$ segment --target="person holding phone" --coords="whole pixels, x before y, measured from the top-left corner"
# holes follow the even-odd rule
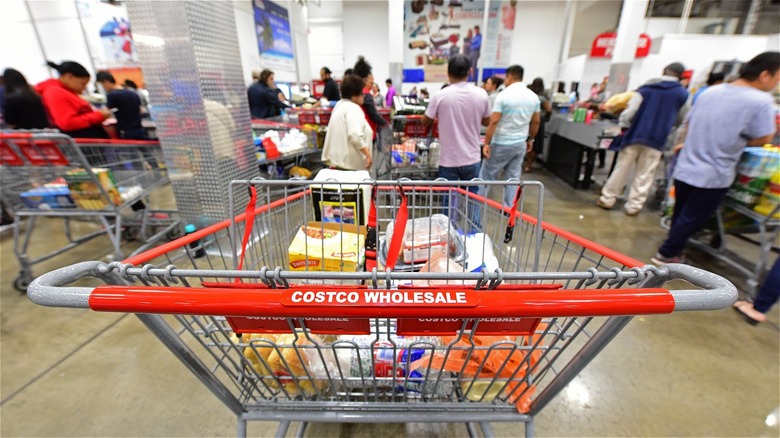
[[[99,71],[96,76],[96,82],[100,84],[106,92],[107,98],[106,105],[117,120],[116,128],[120,138],[125,139],[144,140],[148,139],[146,131],[142,125],[141,106],[142,108],[140,97],[135,91],[129,90],[117,84],[115,79],[112,74],[106,71]]]
[[[40,83],[35,87],[35,91],[40,95],[50,119],[56,128],[68,135],[75,138],[109,138],[108,134],[103,127],[103,123],[111,114],[110,110],[106,108],[97,111],[86,101],[79,96],[85,91],[90,79],[90,74],[81,64],[71,61],[66,61],[59,64],[47,61],[47,65],[56,70],[60,77],[56,79],[49,79]]]

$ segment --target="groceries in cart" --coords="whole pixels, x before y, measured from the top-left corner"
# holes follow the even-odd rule
[[[438,166],[438,161],[439,143],[425,138],[408,138],[399,143],[393,144],[391,152],[391,163],[392,167],[409,167],[434,168]]]
[[[357,271],[362,266],[365,255],[365,243],[366,229],[355,225],[319,222],[311,222],[300,227],[288,249],[289,265],[290,270],[339,271]]]
[[[433,254],[439,252],[458,261],[462,261],[464,254],[463,242],[456,227],[445,214],[435,214],[429,217],[424,217],[408,220],[405,227],[400,255],[396,263],[395,269],[407,271],[411,270],[418,271],[431,258]],[[379,260],[382,267],[388,258],[387,255],[396,225],[393,221],[388,226],[384,237],[380,238],[379,245]]]
[[[317,173],[314,181],[320,183],[312,192],[312,197],[314,205],[315,220],[325,222],[365,225],[368,219],[371,192],[370,186],[357,184],[371,179],[368,171],[345,171],[330,169],[323,169]]]
[[[392,160],[392,164],[396,167],[403,167],[413,165],[417,163],[417,142],[413,139],[407,139],[401,143],[393,145],[391,154]]]
[[[74,169],[65,173],[64,178],[67,183],[74,201],[81,208],[93,210],[99,210],[106,207],[106,201],[101,191],[101,188],[107,194],[114,205],[121,205],[123,201],[119,192],[115,186],[116,182],[113,172],[109,169],[101,168],[92,168],[90,173],[83,169]],[[98,187],[93,180],[92,175],[96,178],[101,187]]]
[[[60,178],[49,183],[45,184],[41,187],[37,187],[20,193],[20,197],[23,203],[27,208],[36,209],[45,209],[72,208],[76,207],[67,184],[64,179]]]
[[[307,396],[345,391],[354,395],[379,391],[387,395],[405,393],[409,396],[431,396],[446,398],[458,391],[468,400],[474,402],[492,402],[499,396],[509,397],[520,409],[527,409],[533,390],[520,390],[527,372],[539,360],[540,352],[528,354],[515,345],[530,346],[539,341],[538,336],[519,337],[509,336],[475,335],[470,339],[465,336],[421,336],[323,335],[299,332],[295,334],[245,334],[240,337],[234,336],[232,342],[239,345],[247,345],[240,351],[269,393],[283,392],[290,397]],[[458,380],[450,373],[457,373],[461,376]]]
[[[774,148],[768,148],[753,147],[745,149],[740,162],[737,167],[737,177],[734,183],[727,193],[727,197],[749,208],[753,208],[757,203],[759,198],[769,181],[780,166],[780,149]]]

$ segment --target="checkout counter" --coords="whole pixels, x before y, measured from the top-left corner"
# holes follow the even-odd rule
[[[597,152],[608,148],[612,139],[620,133],[620,129],[616,121],[598,120],[593,120],[589,123],[572,122],[570,113],[556,113],[545,126],[546,144],[544,150],[544,161],[547,168],[575,188],[589,189],[591,183],[595,165]]]

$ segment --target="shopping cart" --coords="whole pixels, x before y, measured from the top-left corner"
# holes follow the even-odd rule
[[[168,181],[159,143],[151,141],[92,139],[74,139],[63,134],[47,132],[21,132],[10,131],[0,133],[0,175],[3,202],[11,208],[14,214],[14,251],[20,266],[20,275],[14,282],[14,288],[24,292],[33,277],[32,269],[34,265],[59,255],[95,237],[106,235],[112,244],[114,257],[120,259],[125,257],[121,248],[122,238],[142,241],[141,252],[164,237],[171,239],[181,236],[178,220],[174,219],[174,211],[148,211],[143,202],[151,192]],[[62,218],[68,244],[45,255],[31,256],[28,252],[31,240],[36,233],[36,223],[41,217]],[[98,228],[81,236],[73,236],[71,222],[77,220],[98,221]],[[23,235],[21,221],[25,222]]]
[[[416,179],[435,178],[437,174],[439,153],[438,132],[437,122],[432,127],[423,125],[421,115],[396,115],[393,119],[393,143],[389,152],[390,172],[390,178],[394,179],[404,177]]]
[[[281,422],[277,436],[284,436],[293,420],[303,422],[297,434],[302,437],[308,422],[463,422],[472,437],[478,424],[486,437],[492,435],[490,422],[525,422],[526,437],[534,434],[534,418],[588,364],[635,315],[725,308],[738,298],[734,286],[719,276],[686,265],[648,266],[541,220],[543,186],[537,182],[368,181],[362,186],[371,192],[369,206],[355,203],[357,219],[369,208],[365,230],[351,221],[324,224],[313,222],[323,186],[313,182],[233,181],[230,194],[250,190],[247,212],[118,263],[84,262],[43,275],[32,283],[27,296],[40,305],[134,313],[238,418],[238,436],[246,435],[247,421],[270,420]],[[491,185],[491,196],[502,198],[501,190],[517,190],[512,209],[470,193],[472,185]],[[703,290],[665,290],[660,285],[671,279],[684,279]],[[355,267],[361,258],[348,245],[366,240],[366,271]],[[107,285],[92,287],[70,285],[86,276],[101,279]],[[307,245],[302,253],[294,254],[294,242],[302,236]],[[288,197],[271,201],[271,192],[290,189]],[[330,256],[338,271],[327,271],[322,258]]]

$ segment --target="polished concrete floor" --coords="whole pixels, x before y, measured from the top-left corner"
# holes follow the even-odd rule
[[[230,436],[235,434],[235,417],[132,315],[39,307],[11,287],[18,269],[9,232],[1,239],[0,363],[1,367],[0,436]],[[755,327],[747,324],[732,310],[637,317],[536,419],[536,433],[541,436],[779,436],[777,409],[780,404],[780,312],[776,306],[769,316],[769,322]],[[525,178],[542,180],[546,185],[545,220],[640,260],[649,260],[666,233],[658,225],[658,212],[645,211],[635,218],[626,217],[619,209],[608,212],[595,208],[596,190],[575,191],[545,171],[539,170]],[[467,435],[463,424],[310,424],[305,436],[353,436],[357,437],[394,436],[446,437]],[[104,239],[98,239],[36,268],[36,274],[76,261],[104,258],[109,249]],[[31,251],[41,251],[61,243],[65,239],[59,222],[47,221]],[[739,287],[745,286],[739,275],[708,257],[694,254],[693,263],[732,279]],[[500,436],[522,436],[521,423],[493,424],[494,432]],[[250,423],[250,436],[274,436],[275,423]],[[751,246],[735,242],[735,247],[747,258],[756,257]],[[163,195],[152,206],[159,208],[171,206]],[[295,424],[287,434],[294,434]]]

